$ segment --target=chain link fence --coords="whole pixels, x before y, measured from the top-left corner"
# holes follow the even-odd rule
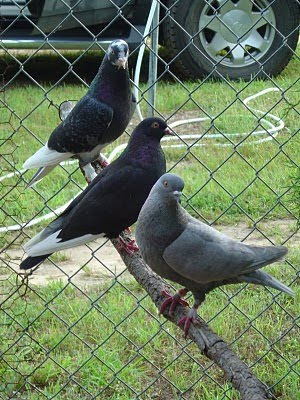
[[[106,149],[111,160],[119,154],[140,116],[158,114],[165,118],[176,133],[174,141],[163,142],[169,169],[185,178],[185,208],[194,215],[239,240],[259,244],[282,244],[290,247],[286,261],[268,268],[272,274],[296,291],[299,261],[298,205],[291,194],[290,179],[299,166],[299,59],[297,52],[299,5],[298,1],[260,0],[144,1],[134,0],[94,2],[61,0],[56,2],[18,1],[0,1],[1,26],[0,91],[1,166],[0,227],[1,236],[0,293],[0,399],[236,399],[240,396],[224,378],[220,368],[199,354],[193,342],[184,340],[179,330],[159,316],[155,307],[143,290],[128,273],[118,254],[109,241],[99,241],[55,255],[28,275],[19,273],[19,265],[24,255],[22,244],[44,227],[85,185],[76,162],[67,162],[33,188],[24,190],[31,174],[22,169],[22,164],[48,137],[59,122],[59,105],[66,100],[78,100],[95,74],[107,45],[113,38],[122,37],[131,45],[130,68],[140,107],[123,136]],[[296,300],[265,288],[246,285],[233,285],[213,291],[200,309],[200,314],[268,386],[275,399],[296,399],[299,386],[299,313]],[[145,46],[144,58],[139,50]]]

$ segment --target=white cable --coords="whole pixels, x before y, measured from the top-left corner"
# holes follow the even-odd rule
[[[143,119],[138,99],[139,99],[139,89],[138,91],[139,85],[140,73],[142,62],[143,57],[145,49],[145,41],[150,31],[152,22],[157,5],[157,0],[153,0],[151,6],[146,24],[144,31],[143,37],[143,41],[139,50],[136,65],[134,76],[134,86],[133,91],[136,98],[137,104],[136,109],[141,122]]]
[[[18,224],[9,226],[10,227],[0,227],[0,232],[7,231],[14,231],[19,230],[23,228],[27,228],[29,227],[37,224],[54,216],[56,216],[64,211],[79,193],[74,197],[69,201],[69,202],[62,206],[58,208],[53,212],[51,212],[43,216],[34,219],[27,223]]]

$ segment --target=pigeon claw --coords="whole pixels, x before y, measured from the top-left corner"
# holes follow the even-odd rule
[[[163,290],[161,294],[166,297],[167,297],[163,302],[161,305],[160,310],[160,314],[162,314],[164,312],[168,305],[170,305],[169,314],[171,316],[173,315],[177,304],[180,304],[184,306],[184,307],[189,306],[188,302],[181,298],[180,293],[176,293],[176,294],[172,296],[170,293],[165,290]]]
[[[109,164],[108,160],[104,155],[100,153],[98,158],[95,161],[99,164],[102,169],[107,167]]]
[[[109,164],[110,163],[106,160],[102,160],[100,163],[100,164],[102,168],[106,168]]]
[[[178,325],[178,326],[183,325],[184,325],[184,337],[186,338],[188,334],[190,326],[192,322],[192,319],[190,317],[186,316],[185,316],[179,320]]]
[[[135,251],[136,252],[140,250],[139,249],[134,239],[133,239],[128,242],[119,236],[119,240],[118,251],[120,252],[124,251],[129,255],[133,255]]]
[[[178,326],[179,326],[183,325],[184,335],[184,336],[186,339],[190,328],[190,325],[195,322],[196,318],[197,312],[193,307],[192,309],[190,309],[187,315],[182,318],[178,321]]]

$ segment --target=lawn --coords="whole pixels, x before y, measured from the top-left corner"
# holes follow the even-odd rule
[[[195,345],[184,340],[180,331],[157,314],[155,307],[143,291],[134,281],[126,282],[119,278],[98,286],[96,290],[78,290],[71,283],[66,286],[59,282],[53,283],[43,288],[37,288],[22,298],[6,302],[0,315],[3,358],[0,362],[0,386],[8,399],[19,388],[22,399],[56,398],[107,399],[181,399],[180,394],[185,393],[185,399],[203,399],[207,400],[224,399],[224,389],[228,399],[239,399],[238,395],[224,379],[221,371],[200,355]],[[201,315],[219,335],[230,343],[239,356],[249,364],[260,379],[270,386],[277,399],[296,400],[299,369],[297,362],[299,351],[297,335],[297,326],[294,319],[298,312],[299,290],[296,300],[283,295],[277,296],[275,302],[271,293],[254,286],[241,291],[239,286],[226,287],[226,292],[218,290],[209,295],[201,310]],[[289,281],[294,277],[292,271],[281,265],[271,268],[272,273]],[[300,257],[297,251],[292,258]]]
[[[194,345],[184,340],[177,328],[159,317],[155,308],[140,286],[120,275],[93,288],[77,289],[71,281],[66,285],[58,281],[42,286],[33,286],[22,299],[17,291],[14,295],[16,275],[6,267],[7,260],[4,255],[0,269],[0,332],[2,357],[0,361],[0,398],[40,399],[44,398],[67,399],[111,399],[115,400],[148,399],[168,400],[173,399],[238,399],[238,395],[225,380],[220,370],[199,354]],[[201,140],[177,141],[182,147],[165,148],[168,168],[183,177],[186,183],[184,204],[190,212],[215,225],[227,225],[256,227],[276,244],[285,243],[290,248],[287,262],[268,267],[271,273],[288,284],[295,281],[300,252],[296,237],[297,197],[289,192],[289,187],[295,180],[295,163],[299,163],[300,141],[296,139],[299,126],[299,105],[292,107],[299,98],[298,63],[296,57],[281,75],[272,81],[238,82],[228,83],[205,81],[179,83],[161,79],[157,86],[157,109],[170,123],[180,119],[210,116],[212,120],[175,127],[177,135],[190,134],[204,135]],[[281,400],[296,400],[299,375],[299,347],[297,343],[297,319],[300,292],[294,283],[295,299],[282,295],[274,297],[270,291],[252,286],[242,291],[240,284],[210,293],[199,313],[221,337],[229,342],[242,359],[249,364],[260,379],[271,386],[276,397]],[[34,75],[40,86],[17,79],[0,97],[11,108],[0,107],[1,139],[1,176],[20,169],[24,161],[45,142],[59,120],[56,106],[66,99],[78,99],[87,91],[85,86],[69,79],[52,87],[59,78],[60,65],[50,55],[48,61],[37,57],[35,63],[26,64],[25,69]],[[62,205],[78,193],[86,185],[75,163],[56,169],[32,190],[25,190],[25,184],[32,175],[32,171],[0,181],[0,227],[28,221]],[[266,123],[244,106],[241,100],[268,87],[280,87],[283,92],[271,92],[252,101],[249,106],[275,115],[284,121],[285,126],[273,140],[252,144],[254,140],[271,137],[266,133],[258,137],[249,133],[266,128]],[[19,232],[0,233],[0,247],[18,248],[23,241],[41,228],[42,224]],[[118,145],[127,141],[126,134],[106,149],[108,154]],[[63,268],[65,260],[63,253],[53,260]],[[280,221],[289,219],[289,230],[283,232]],[[241,138],[230,134],[245,132],[249,134],[239,146]],[[91,71],[95,70],[95,56],[90,56]],[[129,134],[138,121],[137,116],[127,130]],[[146,96],[147,86],[142,82],[141,91]],[[52,74],[49,82],[42,67]],[[142,100],[141,108],[146,114],[146,103]],[[213,137],[221,132],[225,137]]]

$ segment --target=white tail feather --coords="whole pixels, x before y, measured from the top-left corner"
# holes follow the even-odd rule
[[[41,167],[33,177],[27,185],[26,188],[28,188],[32,187],[37,183],[53,169],[54,169],[56,165],[52,165],[52,166],[45,167]]]
[[[42,232],[33,238],[27,243],[25,244],[24,249],[28,255],[33,257],[38,256],[44,255],[58,251],[84,244],[93,240],[104,236],[104,233],[98,234],[100,235],[87,234],[77,238],[72,239],[67,241],[61,242],[61,239],[57,237],[62,230],[59,230],[39,241],[42,235]]]
[[[23,166],[26,169],[51,166],[53,165],[57,165],[61,162],[74,156],[74,154],[69,152],[62,153],[58,152],[55,150],[49,149],[47,144],[41,148],[34,154],[28,159],[25,162]]]
[[[45,231],[45,229],[44,229],[36,235],[23,245],[23,248],[26,253],[29,254],[30,248],[31,248],[36,244],[42,241],[43,239],[43,234]]]

